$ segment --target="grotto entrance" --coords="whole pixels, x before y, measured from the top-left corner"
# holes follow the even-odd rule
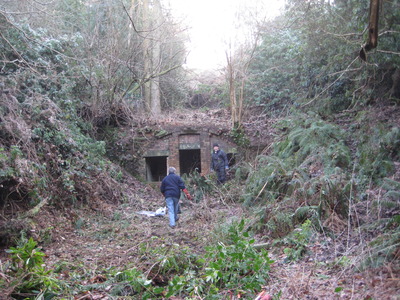
[[[205,128],[183,128],[178,128],[171,132],[165,134],[153,140],[146,146],[146,150],[143,154],[145,170],[145,179],[150,182],[160,182],[167,174],[168,167],[175,167],[178,175],[189,174],[195,172],[205,175],[210,172],[211,159],[211,155],[214,143],[218,143],[228,156],[230,166],[235,165],[235,156],[237,153],[236,145],[219,132],[215,133]]]
[[[180,173],[183,174],[188,174],[192,173],[196,171],[201,174],[201,156],[200,149],[190,149],[188,150],[179,150],[179,159]]]
[[[145,157],[146,171],[146,180],[152,182],[157,181],[161,181],[165,176],[167,172],[167,156],[154,156],[150,157]]]

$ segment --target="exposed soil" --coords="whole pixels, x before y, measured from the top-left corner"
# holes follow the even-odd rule
[[[154,211],[165,204],[159,192],[144,186],[129,202],[120,205],[112,204],[104,204],[96,209],[85,209],[61,215],[50,209],[43,210],[37,218],[37,232],[52,227],[50,244],[43,240],[43,250],[46,255],[46,264],[49,268],[64,265],[66,270],[60,274],[68,281],[70,266],[79,266],[84,270],[90,270],[90,278],[80,284],[92,284],[105,279],[102,272],[113,267],[118,269],[132,267],[140,269],[157,284],[166,284],[169,278],[157,274],[157,255],[164,254],[179,248],[188,248],[188,253],[199,254],[204,253],[204,247],[214,242],[217,236],[214,230],[218,225],[237,219],[249,217],[241,205],[221,202],[215,197],[206,199],[200,203],[184,200],[182,204],[182,213],[176,229],[169,229],[167,216],[154,217],[138,214],[141,210]],[[266,291],[272,295],[281,295],[279,299],[399,299],[400,285],[398,263],[394,262],[381,268],[360,272],[354,266],[363,258],[353,256],[354,250],[366,245],[367,240],[360,240],[356,232],[350,234],[350,245],[346,245],[344,235],[349,234],[344,227],[342,234],[336,239],[323,235],[316,237],[313,244],[309,247],[306,255],[299,261],[287,263],[282,249],[269,247],[270,255],[275,262],[271,267],[270,279],[265,285]],[[110,299],[106,290],[94,290],[89,293],[78,294],[74,299]],[[257,236],[257,243],[267,243],[272,242],[267,236]],[[346,265],[339,265],[337,258],[347,255]],[[363,255],[367,256],[367,246]]]

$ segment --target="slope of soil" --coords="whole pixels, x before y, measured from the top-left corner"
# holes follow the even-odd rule
[[[182,205],[182,213],[177,228],[169,229],[167,216],[157,217],[149,217],[137,213],[142,210],[154,211],[164,204],[161,196],[155,191],[143,186],[146,191],[145,197],[137,198],[121,205],[105,204],[96,210],[90,209],[77,210],[68,215],[60,215],[48,209],[43,210],[38,219],[38,230],[45,228],[54,227],[51,233],[51,242],[43,244],[43,250],[46,255],[46,264],[48,268],[64,265],[65,271],[60,274],[62,279],[69,281],[69,270],[79,267],[87,276],[79,283],[88,286],[106,279],[102,277],[106,270],[115,269],[137,268],[141,270],[156,284],[165,285],[170,278],[157,274],[157,268],[161,256],[177,249],[187,249],[187,253],[200,254],[204,252],[204,247],[216,242],[215,228],[236,219],[249,218],[241,205],[221,202],[214,198],[208,198],[199,203],[183,200]],[[270,279],[265,285],[266,291],[272,295],[280,295],[280,299],[398,299],[400,285],[398,264],[394,262],[378,269],[359,272],[354,267],[359,258],[352,256],[352,249],[361,245],[355,233],[347,250],[345,240],[335,239],[323,235],[316,237],[313,244],[309,245],[307,254],[301,259],[295,262],[288,263],[282,248],[272,247],[268,244],[273,242],[266,236],[258,236],[257,243],[266,243],[274,262],[271,268]],[[108,296],[109,288],[76,294],[75,299],[116,299]],[[343,266],[335,259],[347,251],[349,259]],[[75,216],[75,220],[71,222],[70,216]]]

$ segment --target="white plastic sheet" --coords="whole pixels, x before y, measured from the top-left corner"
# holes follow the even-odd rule
[[[164,216],[166,213],[166,207],[162,207],[158,208],[155,212],[151,211],[145,211],[143,210],[136,213],[144,215],[151,217],[160,216]]]

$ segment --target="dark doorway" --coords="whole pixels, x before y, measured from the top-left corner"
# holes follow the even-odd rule
[[[235,153],[227,153],[228,164],[230,168],[231,167],[234,166],[236,164],[236,160]]]
[[[201,173],[201,158],[200,149],[192,149],[188,150],[180,150],[179,152],[180,170],[180,174],[188,174],[193,172],[197,169],[197,172]]]
[[[162,181],[162,180],[167,174],[167,156],[159,156],[155,157],[147,157],[145,158],[146,164],[146,177],[147,181],[157,182],[158,181]]]

